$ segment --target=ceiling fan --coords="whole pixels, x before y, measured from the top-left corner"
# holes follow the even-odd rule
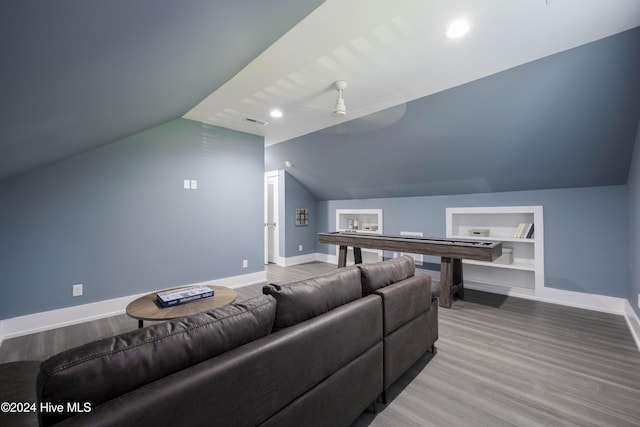
[[[344,102],[343,96],[343,91],[348,85],[346,81],[342,80],[339,80],[333,83],[338,92],[338,97],[333,113],[336,116],[346,116],[346,106]]]

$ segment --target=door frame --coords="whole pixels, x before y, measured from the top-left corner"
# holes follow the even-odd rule
[[[278,206],[279,206],[279,171],[276,170],[265,172],[264,185],[264,263],[265,265],[269,263],[269,257],[268,253],[269,247],[269,232],[267,224],[269,218],[268,189],[270,179],[274,183],[273,192],[273,214],[272,216],[276,225],[273,234],[273,247],[275,264],[278,264],[277,260],[279,259],[279,229],[281,225]]]

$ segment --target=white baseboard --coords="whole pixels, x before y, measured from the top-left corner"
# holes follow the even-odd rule
[[[125,312],[125,308],[130,302],[145,294],[140,294],[70,307],[37,313],[1,320],[2,340],[7,339],[84,322],[121,314]]]
[[[541,292],[537,292],[535,298],[540,301],[554,303],[572,307],[623,315],[625,314],[624,305],[627,299],[601,295],[570,291],[544,287]]]
[[[135,299],[147,293],[133,295],[70,307],[5,319],[0,322],[0,346],[3,340],[29,334],[62,327],[125,313],[126,306]],[[237,288],[266,281],[266,271],[203,282],[197,284],[225,286],[232,288]]]
[[[261,283],[266,281],[266,271],[260,271],[262,272],[251,273],[243,275],[230,277],[221,279],[216,279],[195,284],[198,285],[208,285],[225,286],[231,288],[237,288],[254,284]]]
[[[640,352],[640,320],[638,316],[627,299],[625,306],[625,318],[629,327],[631,333],[638,349]]]
[[[319,253],[313,253],[291,257],[281,258],[281,264],[277,264],[286,267],[293,266],[302,264],[317,261],[319,261],[318,257]]]
[[[316,261],[328,263],[337,265],[338,260],[337,256],[324,253],[316,253]]]

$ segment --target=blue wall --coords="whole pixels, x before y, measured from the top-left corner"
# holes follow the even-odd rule
[[[263,271],[263,186],[264,150],[262,138],[183,119],[179,119],[5,182],[0,185],[0,262],[1,280],[0,319],[135,294],[162,288]],[[72,284],[84,283],[84,297],[72,298]],[[199,190],[183,190],[183,179],[197,179]],[[243,259],[248,259],[249,269],[242,269]]]
[[[628,255],[629,263],[629,283],[628,296],[630,304],[640,318],[640,309],[638,306],[638,296],[640,293],[640,127],[639,125],[631,167],[628,180],[629,202],[629,251]]]
[[[284,240],[285,244],[280,243],[280,255],[286,257],[291,257],[314,253],[316,252],[317,232],[318,215],[317,210],[317,202],[297,180],[290,174],[285,171],[280,177],[284,177],[285,196],[284,205],[285,210],[284,215],[285,224],[284,231]],[[306,226],[295,226],[295,210],[298,208],[304,208],[309,209],[309,224]],[[302,245],[303,250],[299,252],[299,245]]]
[[[319,231],[335,231],[335,209],[350,208],[383,209],[383,225],[385,233],[394,234],[403,231],[422,231],[424,236],[445,237],[446,207],[542,205],[544,209],[545,269],[545,285],[553,288],[618,297],[627,297],[629,276],[627,251],[629,246],[627,230],[628,218],[627,186],[606,186],[574,189],[561,189],[463,195],[333,201],[318,202],[318,208],[321,212],[322,220],[317,227]],[[335,253],[335,246],[318,244],[318,252]]]

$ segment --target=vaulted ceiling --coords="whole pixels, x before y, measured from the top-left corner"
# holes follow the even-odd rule
[[[640,25],[640,3],[636,0],[454,0],[362,0],[268,1],[152,0],[122,1],[25,0],[0,2],[0,44],[4,56],[0,70],[0,181],[182,116],[265,137],[267,169],[282,169],[285,159],[295,163],[289,171],[319,199],[439,194],[624,183],[640,114],[640,48],[639,31],[627,31]],[[465,37],[449,41],[443,34],[448,23],[458,17],[468,18],[472,29]],[[348,115],[339,118],[331,114],[337,95],[332,83],[337,80],[349,81],[344,93]],[[270,118],[269,111],[277,106],[284,113],[281,119]],[[246,118],[269,122],[260,126]]]
[[[376,113],[267,147],[265,157],[267,170],[285,169],[318,200],[330,200],[465,194],[626,184],[635,141],[639,138],[640,96],[640,27],[604,39],[522,65]]]
[[[214,0],[9,0],[0,2],[0,133],[0,181],[7,178],[80,153],[180,117],[235,75],[319,5],[323,0]]]

